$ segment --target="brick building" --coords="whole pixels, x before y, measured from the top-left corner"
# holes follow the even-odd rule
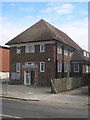
[[[75,76],[77,77],[81,76],[89,71],[90,59],[90,53],[84,50],[78,45],[67,35],[63,32],[59,30],[50,24],[43,20],[41,20],[35,24],[19,35],[7,43],[8,44],[5,44],[10,46],[10,83],[13,84],[34,84],[48,86],[46,85],[50,86],[51,83],[50,80],[56,78]]]
[[[8,47],[0,46],[0,77],[1,79],[9,77],[9,65],[10,53],[10,49]]]

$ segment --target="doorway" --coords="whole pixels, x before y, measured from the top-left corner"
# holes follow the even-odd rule
[[[24,71],[24,84],[27,85],[34,85],[35,83],[35,71]]]

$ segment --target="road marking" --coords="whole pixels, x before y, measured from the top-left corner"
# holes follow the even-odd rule
[[[12,116],[10,115],[6,115],[0,114],[0,116],[5,117],[13,118],[17,118],[21,119],[21,117]]]

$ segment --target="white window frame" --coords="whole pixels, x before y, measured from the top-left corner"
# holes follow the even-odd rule
[[[74,64],[73,66],[73,70],[74,72],[79,72],[79,64]],[[75,69],[75,65],[78,65],[78,70],[76,71]]]
[[[87,54],[86,51],[83,51],[83,54],[86,58]]]
[[[88,65],[86,65],[86,73],[88,73]]]
[[[60,46],[58,46],[58,53],[62,53],[62,47]]]
[[[16,72],[20,72],[21,65],[19,64],[21,63],[16,63]],[[18,68],[19,66],[19,70]]]
[[[89,58],[89,53],[87,53],[87,57]]]
[[[30,46],[25,46],[25,53],[35,53],[35,45],[28,45]],[[30,47],[33,47],[33,50],[31,51],[30,52],[28,48]]]
[[[35,62],[25,62],[25,65],[27,65],[27,66],[35,65]],[[31,63],[29,64],[29,63]],[[32,64],[30,65],[30,64]]]
[[[64,72],[68,72],[68,65],[69,64],[64,64]],[[65,69],[65,65],[67,66],[67,69]]]
[[[68,50],[66,49],[64,49],[64,55],[68,55]]]
[[[45,46],[46,45],[42,44],[40,46],[40,52],[44,52],[45,50]],[[42,51],[42,47],[43,45],[43,49]]]
[[[19,45],[17,48],[17,54],[20,54],[21,53],[21,47]],[[18,49],[19,47],[20,49],[20,50]]]
[[[62,63],[58,63],[58,72],[62,72]]]
[[[44,62],[40,62],[40,72],[45,72],[45,63]],[[41,66],[43,63],[43,70],[41,70],[42,67]]]

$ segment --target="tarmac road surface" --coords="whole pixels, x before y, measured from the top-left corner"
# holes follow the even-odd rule
[[[17,100],[3,99],[2,102],[2,115],[0,113],[0,116],[2,116],[5,118],[20,118],[18,119],[27,118],[88,118],[88,110],[85,108],[77,108],[65,106],[61,107],[59,104],[55,106],[55,105],[40,103],[42,102],[33,102],[21,101]]]

